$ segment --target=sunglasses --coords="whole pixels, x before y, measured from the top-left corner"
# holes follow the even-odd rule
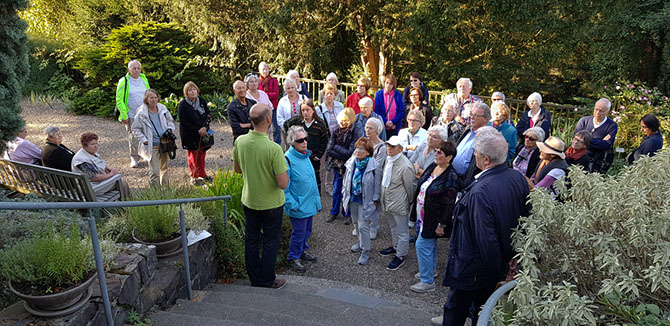
[[[307,137],[302,138],[298,139],[297,139],[293,142],[298,143],[305,143],[303,142],[307,141]]]
[[[528,139],[532,141],[537,141],[537,138],[532,138],[534,137],[528,136],[526,134],[525,139]]]

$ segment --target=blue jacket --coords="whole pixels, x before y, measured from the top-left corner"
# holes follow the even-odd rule
[[[618,130],[618,124],[609,118],[606,118],[605,122],[598,128],[594,129],[593,116],[587,116],[581,118],[575,128],[574,134],[582,130],[586,130],[592,133],[592,139],[587,149],[590,155],[593,156],[593,153],[601,151],[612,151]],[[602,139],[609,135],[610,135],[610,139],[606,141]]]
[[[442,285],[465,291],[473,291],[495,285],[499,281],[503,280],[509,268],[508,263],[514,254],[511,242],[512,229],[518,225],[518,217],[529,214],[526,202],[530,190],[525,177],[505,164],[501,164],[485,171],[463,191],[464,195],[456,203],[453,216],[454,220],[445,275]]]
[[[378,114],[375,112],[371,112],[369,117],[368,118],[364,117],[361,113],[356,114],[355,128],[357,128],[361,130],[361,135],[363,136],[367,136],[365,132],[365,124],[367,123],[368,119],[373,117],[379,119],[383,122],[384,122],[383,118]],[[386,134],[386,130],[384,127],[379,135],[379,138],[383,141],[387,141]]]
[[[495,127],[504,137],[508,144],[508,152],[507,159],[510,164],[515,157],[517,142],[517,135],[516,128],[505,121],[499,127]]]
[[[632,164],[639,159],[639,157],[643,155],[647,155],[650,157],[654,156],[656,152],[662,149],[663,145],[663,137],[660,132],[656,132],[652,134],[644,137],[639,147],[632,152],[632,153],[628,155],[627,160],[628,164]]]
[[[394,89],[394,100],[396,107],[396,114],[393,120],[391,120],[394,125],[396,125],[396,129],[388,134],[387,133],[387,137],[391,138],[390,137],[397,134],[401,127],[401,122],[404,116],[405,107],[402,98],[402,94],[398,91]],[[387,121],[386,109],[388,108],[384,105],[384,88],[375,93],[374,104],[374,111],[382,117],[385,125]]]
[[[538,123],[535,126],[541,127],[545,133],[545,139],[550,136],[551,122],[551,116],[550,112],[546,110],[542,105],[540,111]],[[530,118],[527,114],[531,111],[525,111],[516,126],[517,134],[523,144],[523,132],[530,128]]]
[[[322,207],[313,166],[309,159],[310,153],[304,154],[290,147],[285,154],[288,166],[289,184],[285,191],[285,199],[284,210],[289,217],[294,218],[307,218],[316,215]]]
[[[412,88],[411,84],[410,86],[404,88],[402,95],[403,97],[403,103],[405,107],[410,106],[411,102],[409,98],[409,93]],[[423,103],[427,105],[429,104],[429,92],[423,82],[421,82],[421,89],[423,93],[424,97]],[[426,119],[429,120],[430,122],[430,119]]]

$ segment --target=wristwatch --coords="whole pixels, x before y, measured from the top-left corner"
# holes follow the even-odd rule
[[[446,225],[441,223],[438,223],[438,226],[444,228],[446,227]]]

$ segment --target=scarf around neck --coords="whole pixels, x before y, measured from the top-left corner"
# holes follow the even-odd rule
[[[384,171],[382,179],[382,186],[385,187],[389,187],[392,176],[392,170],[394,162],[398,160],[402,154],[403,153],[400,153],[394,156],[387,156],[385,164]]]
[[[585,146],[584,148],[580,150],[575,150],[571,145],[566,151],[566,159],[578,160],[583,156],[584,156],[587,150],[587,149]]]
[[[355,162],[355,171],[352,180],[352,193],[355,195],[360,195],[362,190],[362,178],[370,158],[369,156],[362,160],[356,159]]]

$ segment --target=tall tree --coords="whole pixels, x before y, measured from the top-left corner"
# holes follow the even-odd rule
[[[27,37],[25,33],[27,25],[17,14],[18,10],[25,8],[28,4],[28,0],[5,0],[0,3],[0,21],[4,22],[0,26],[0,46],[0,145],[0,151],[7,140],[14,139],[19,130],[25,124],[20,115],[21,110],[19,104],[23,81],[27,78],[29,70],[28,62]]]

